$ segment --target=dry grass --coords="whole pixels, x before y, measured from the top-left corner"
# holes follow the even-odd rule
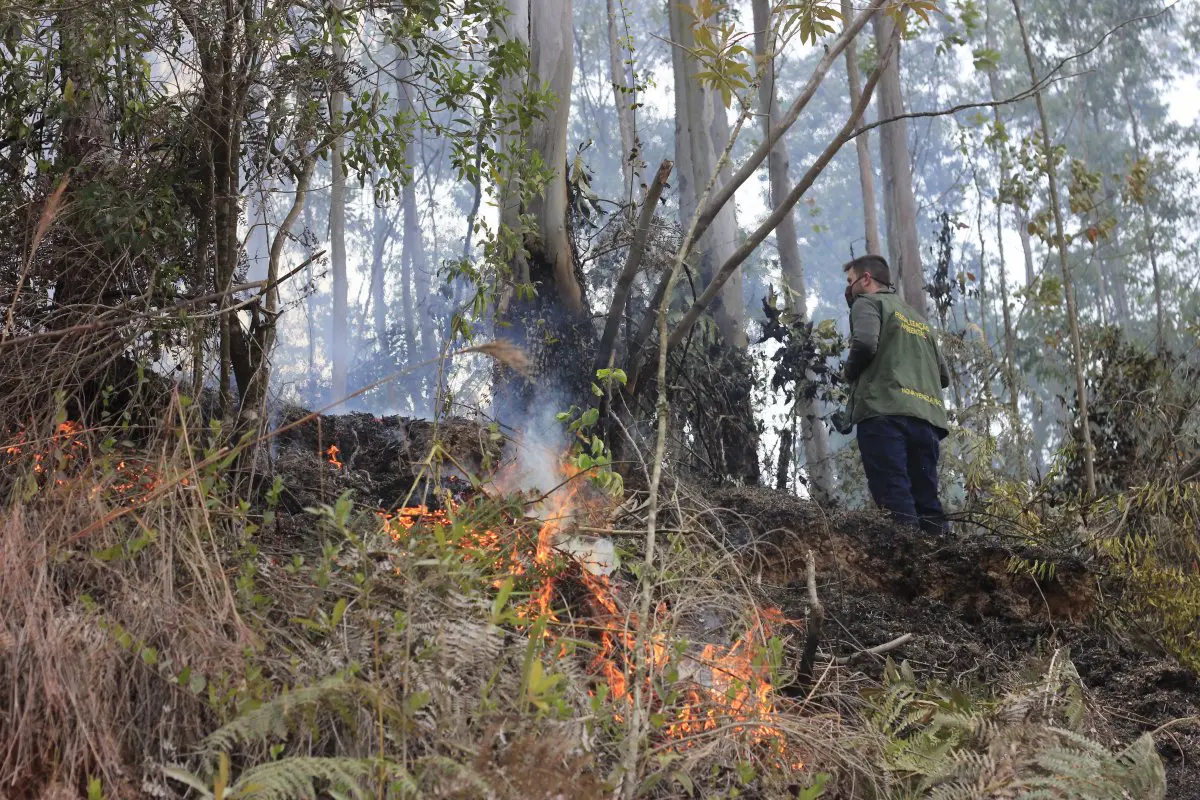
[[[225,589],[220,564],[199,537],[211,515],[184,486],[135,514],[128,524],[110,526],[83,540],[77,532],[105,517],[114,498],[129,502],[128,470],[107,469],[100,459],[85,465],[77,454],[67,460],[62,445],[46,448],[41,472],[35,472],[36,441],[8,463],[9,475],[23,475],[10,486],[15,498],[0,511],[0,689],[6,698],[0,732],[0,795],[35,797],[42,786],[83,786],[92,777],[101,779],[113,797],[137,794],[146,767],[179,756],[177,751],[211,727],[215,719],[198,696],[171,682],[185,666],[211,676],[241,668],[242,658],[231,621],[232,598]],[[94,447],[84,433],[72,437],[72,452]],[[137,555],[117,554],[134,541],[146,545]],[[161,456],[151,467],[156,474],[167,467]]]
[[[163,766],[178,765],[207,776],[217,753],[206,736],[295,690],[349,677],[370,689],[351,703],[318,693],[302,714],[280,711],[263,737],[243,736],[230,752],[236,775],[267,761],[268,744],[284,745],[283,757],[370,758],[393,764],[416,795],[428,797],[601,797],[611,786],[628,715],[627,700],[597,701],[590,665],[596,647],[588,619],[563,612],[548,638],[531,634],[527,621],[498,620],[493,606],[496,565],[447,546],[428,531],[399,544],[350,505],[317,519],[283,515],[271,528],[285,540],[249,533],[262,520],[263,489],[251,491],[255,513],[238,507],[238,480],[230,464],[193,472],[207,438],[178,426],[178,413],[136,446],[104,453],[102,431],[28,437],[8,467],[10,501],[0,513],[0,694],[0,795],[18,797],[83,788],[97,777],[110,797],[136,796],[149,791],[180,794],[181,786],[162,777]],[[815,769],[856,776],[864,770],[842,746],[847,722],[812,700],[797,704],[779,697],[778,713],[769,720],[722,719],[716,703],[718,725],[676,741],[652,730],[643,748],[644,795],[676,795],[680,776],[718,792],[748,781],[770,797],[798,778],[747,732],[764,723],[779,731],[791,756]],[[674,527],[689,532],[669,536],[649,640],[680,645],[674,668],[684,675],[703,668],[697,653],[706,641],[723,648],[745,635],[763,648],[758,590],[747,582],[736,557],[703,543],[707,528],[676,506]],[[654,677],[654,711],[670,721],[690,699],[662,668]],[[529,670],[536,660],[545,674],[561,676],[537,705]],[[558,600],[569,605],[573,581],[564,577]],[[756,766],[753,780],[737,774],[737,762]],[[510,531],[536,541],[536,529]],[[325,719],[311,729],[303,719]]]

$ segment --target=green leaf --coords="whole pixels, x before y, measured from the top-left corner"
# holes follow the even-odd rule
[[[819,773],[813,776],[812,784],[799,792],[797,795],[797,800],[816,800],[823,795],[825,787],[830,779],[830,775],[826,773]]]
[[[200,794],[201,797],[211,800],[214,796],[207,783],[197,776],[186,770],[174,767],[164,767],[163,771],[166,777],[183,784],[193,789]]]
[[[341,621],[348,605],[348,601],[344,598],[339,598],[334,607],[329,626],[330,630],[337,628]]]

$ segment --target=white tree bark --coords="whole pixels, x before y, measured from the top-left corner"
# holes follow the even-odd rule
[[[906,120],[901,119],[880,127],[881,162],[884,184],[884,205],[887,235],[888,257],[892,270],[893,283],[898,284],[903,299],[923,316],[927,315],[925,283],[920,256],[917,228],[917,207],[913,188]],[[900,70],[900,49],[897,45],[885,67],[878,84],[878,111],[880,119],[890,119],[904,114]],[[896,24],[889,14],[879,14],[874,20],[877,51],[884,54]]]
[[[672,47],[676,114],[676,169],[680,190],[680,217],[686,223],[694,216],[697,206],[697,193],[702,192],[716,170],[718,156],[729,141],[729,128],[725,110],[717,93],[705,89],[694,75],[702,68],[687,51],[695,45],[689,19],[678,3],[668,2],[670,34],[676,46]],[[693,250],[699,255],[701,280],[705,285],[712,280],[716,269],[737,249],[738,230],[734,203],[728,202],[722,207]],[[722,287],[712,310],[714,319],[726,342],[733,347],[744,348],[749,344],[745,329],[745,308],[740,269]],[[724,169],[714,189],[730,181],[729,169]]]
[[[523,210],[513,188],[506,193],[501,221],[513,230],[518,227],[519,215],[524,211],[532,216],[535,225],[527,233],[525,243],[531,259],[546,265],[553,286],[541,289],[553,293],[563,308],[577,318],[586,313],[582,289],[576,279],[573,256],[567,228],[567,134],[574,67],[571,0],[508,0],[507,6],[511,13],[506,23],[506,35],[529,47],[530,68],[528,82],[531,88],[544,88],[553,93],[555,100],[543,118],[533,122],[522,143],[514,141],[512,136],[506,137],[505,146],[538,154],[553,174],[541,193]],[[530,264],[518,258],[515,279],[520,282],[530,281]]]
[[[332,372],[331,400],[336,401],[345,398],[348,392],[347,381],[351,351],[349,331],[348,286],[345,242],[346,182],[343,163],[344,137],[338,134],[333,143],[331,161],[330,250],[331,254],[332,292],[331,335],[329,340]],[[335,131],[343,125],[344,93],[336,90],[330,95],[331,123]],[[333,47],[333,60],[339,64],[345,60],[344,48],[335,36]],[[333,0],[334,10],[341,11],[344,0]]]
[[[865,132],[855,139],[864,217],[864,235],[868,254],[881,255],[882,251],[880,238],[874,173],[869,144],[869,133]],[[845,51],[850,102],[852,108],[857,105],[861,96],[861,82],[856,39],[852,38],[847,45]],[[844,25],[849,26],[854,17],[851,0],[841,0],[841,7]]]
[[[832,498],[834,476],[829,449],[828,432],[820,420],[818,402],[811,400],[800,405],[801,428],[811,495],[818,503],[824,504]],[[766,137],[770,138],[770,131],[778,116],[777,98],[775,94],[774,43],[771,38],[770,0],[753,0],[753,7],[756,54],[765,66],[759,89],[759,114]],[[789,308],[803,319],[807,319],[805,278],[793,212],[789,210],[781,219],[775,231],[776,244]],[[777,207],[784,203],[790,186],[788,149],[781,138],[771,150],[768,159],[770,206]]]
[[[373,209],[372,262],[370,275],[373,324],[378,352],[385,358],[391,357],[391,345],[387,321],[387,312],[385,275],[386,271],[384,259],[388,241],[392,232],[393,224],[386,209],[377,206]]]

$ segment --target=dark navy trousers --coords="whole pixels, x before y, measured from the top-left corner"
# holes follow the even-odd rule
[[[918,527],[927,532],[936,533],[944,531],[947,522],[938,495],[937,469],[940,450],[939,430],[927,421],[907,416],[882,416],[865,419],[857,424],[857,439],[870,493],[878,506],[888,511],[902,524]]]

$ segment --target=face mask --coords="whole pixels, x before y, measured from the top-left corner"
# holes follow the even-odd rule
[[[852,308],[856,296],[854,295],[853,290],[856,285],[865,277],[865,275],[861,275],[846,287],[844,294],[848,307]]]

